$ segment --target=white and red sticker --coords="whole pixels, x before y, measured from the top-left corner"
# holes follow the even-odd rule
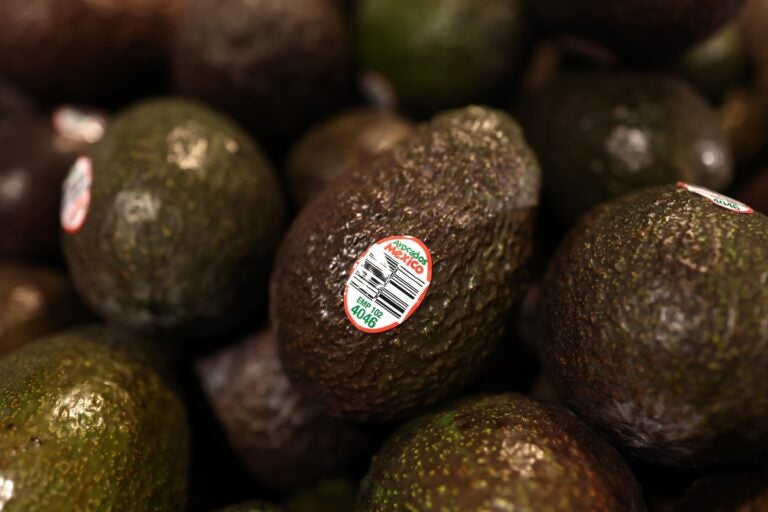
[[[682,182],[678,182],[678,186],[707,199],[714,204],[720,207],[739,214],[751,214],[755,211],[752,208],[741,202],[703,187],[697,186]]]
[[[91,159],[86,156],[80,156],[71,168],[63,185],[60,218],[62,228],[68,233],[73,234],[80,230],[85,222],[91,201],[91,188],[93,177],[93,168]]]
[[[426,245],[420,239],[410,236],[393,236],[378,241],[367,249],[354,264],[345,288],[344,297],[345,314],[356,328],[366,333],[380,333],[391,329],[403,323],[415,312],[425,297],[432,278],[432,262],[431,255]]]

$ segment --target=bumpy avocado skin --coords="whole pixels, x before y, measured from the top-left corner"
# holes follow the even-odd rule
[[[289,156],[285,171],[289,191],[295,206],[301,207],[310,199],[316,196],[336,177],[343,174],[356,165],[362,165],[368,160],[393,146],[412,132],[414,128],[412,124],[391,111],[369,108],[363,108],[341,113],[309,131],[296,145]]]
[[[399,512],[405,510],[423,510],[533,512],[629,512],[645,510],[640,489],[618,452],[595,434],[571,413],[562,407],[540,404],[516,393],[467,399],[443,410],[421,417],[398,430],[377,455],[363,483],[358,500],[357,512]]]
[[[768,314],[768,291],[764,282],[768,273],[768,218],[757,212],[748,215],[732,212],[674,184],[636,192],[595,209],[580,222],[564,243],[549,270],[542,297],[542,326],[545,332],[543,362],[563,398],[592,425],[635,454],[650,461],[670,465],[703,465],[741,459],[768,444],[768,385],[763,377],[768,369],[768,335],[764,320]]]
[[[439,2],[428,0],[361,0],[357,11],[358,55],[363,66],[386,77],[393,85],[399,102],[409,110],[421,113],[431,113],[441,109],[462,106],[468,103],[488,101],[502,87],[518,66],[525,46],[525,3],[519,0],[446,0]]]
[[[4,512],[22,512],[115,510],[143,512],[182,511],[185,501],[188,452],[185,408],[182,403],[149,361],[147,354],[138,347],[142,341],[102,327],[92,327],[66,332],[28,344],[0,360],[0,479],[3,483],[0,499]]]
[[[146,101],[123,112],[114,119],[103,140],[92,148],[93,175],[92,198],[84,226],[74,234],[63,233],[64,250],[75,285],[95,311],[110,322],[140,332],[192,338],[210,336],[225,329],[256,308],[265,293],[268,274],[284,221],[285,204],[274,172],[252,140],[229,121],[203,106],[175,98]]]
[[[302,392],[317,400],[328,414],[361,420],[401,418],[451,395],[471,380],[502,335],[510,312],[523,296],[528,279],[527,264],[532,251],[532,228],[541,183],[537,160],[524,141],[518,125],[504,113],[481,107],[469,107],[440,115],[367,166],[355,169],[330,187],[303,210],[282,242],[271,284],[272,321],[286,373]],[[347,278],[355,262],[374,242],[395,235],[414,236],[425,243],[432,255],[432,284],[417,310],[399,327],[376,334],[361,332],[346,318],[343,300]]]
[[[344,10],[336,0],[189,0],[182,13],[175,39],[173,65],[176,88],[181,94],[197,97],[226,111],[255,131],[261,141],[270,142],[293,136],[338,106],[345,98],[351,78],[351,39]]]
[[[91,319],[90,315],[80,302],[67,276],[54,269],[25,263],[3,262],[0,266],[0,356],[40,337],[74,325],[85,323]]]
[[[252,501],[250,502],[231,506],[221,510],[218,512],[285,512],[284,509],[278,506],[259,501]]]
[[[560,77],[526,100],[522,108],[521,120],[531,144],[541,160],[545,178],[545,197],[563,225],[571,225],[582,214],[599,203],[628,192],[649,186],[685,181],[721,191],[729,184],[732,176],[732,158],[717,115],[698,94],[680,80],[662,75],[647,75],[628,73],[595,72],[570,74]]]
[[[531,4],[544,26],[551,31],[563,34],[585,36],[595,40],[619,52],[628,58],[657,61],[685,49],[709,36],[734,16],[743,4],[744,0],[627,0],[617,1],[595,0],[538,0]]]
[[[762,512],[768,509],[768,464],[764,459],[744,466],[722,471],[698,481],[690,487],[676,508],[674,512]]]
[[[294,489],[323,477],[347,470],[367,454],[367,438],[358,428],[324,415],[316,404],[299,394],[286,376],[279,359],[277,344],[268,330],[249,337],[239,344],[225,349],[201,361],[198,365],[198,374],[208,398],[227,433],[232,446],[257,480],[263,485],[278,490]]]

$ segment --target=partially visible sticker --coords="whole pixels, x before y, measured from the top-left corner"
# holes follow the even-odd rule
[[[86,156],[81,156],[71,168],[62,188],[63,194],[60,213],[60,220],[62,228],[68,233],[73,234],[80,230],[86,219],[91,200],[91,188],[93,177],[92,160]]]
[[[681,182],[678,182],[678,186],[707,199],[716,205],[725,209],[741,214],[751,214],[755,211],[752,208],[741,202],[705,188]]]
[[[393,236],[378,241],[366,250],[353,266],[345,288],[344,303],[346,315],[356,328],[366,333],[380,333],[391,329],[405,322],[420,305],[426,295],[432,279],[432,262],[431,255],[426,245],[420,239],[410,236]]]

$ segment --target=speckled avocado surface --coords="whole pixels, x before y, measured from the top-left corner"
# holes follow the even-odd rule
[[[531,4],[546,28],[557,34],[578,35],[593,39],[630,58],[655,61],[666,58],[706,38],[735,16],[744,0],[634,0],[612,1],[580,0],[540,0]]]
[[[732,175],[732,157],[717,115],[704,99],[681,80],[663,75],[605,72],[564,74],[523,102],[521,119],[531,145],[540,157],[545,178],[545,197],[564,225],[571,225],[580,215],[601,202],[642,187],[672,183],[681,180],[720,190],[729,185]]]
[[[502,512],[640,512],[645,510],[640,489],[618,452],[595,434],[570,412],[558,406],[540,404],[521,395],[506,394],[467,399],[443,410],[421,417],[398,430],[377,455],[363,483],[356,512],[447,511],[477,512],[491,510]]]
[[[323,477],[347,470],[356,462],[364,460],[367,450],[367,439],[359,428],[324,415],[316,403],[303,397],[289,381],[279,360],[277,345],[270,331],[263,331],[200,361],[197,367],[199,378],[211,404],[228,435],[231,445],[254,476],[262,485],[279,490],[294,489]]]
[[[284,221],[284,201],[274,172],[253,141],[231,122],[207,108],[182,100],[169,98],[143,102],[116,116],[102,141],[93,147],[86,166],[91,168],[90,202],[82,225],[62,233],[65,253],[75,285],[96,312],[111,322],[136,331],[183,337],[200,337],[219,332],[258,309]]]
[[[528,274],[527,265],[532,249],[533,219],[538,202],[540,174],[538,165],[517,124],[504,113],[481,107],[469,107],[439,115],[383,156],[340,179],[303,210],[284,239],[271,283],[272,320],[286,373],[302,392],[317,400],[329,414],[362,420],[401,418],[454,393],[471,380],[502,335],[510,310],[524,295]],[[347,280],[356,261],[378,240],[401,235],[419,238],[431,253],[432,282],[418,308],[397,327],[376,334],[359,330],[347,316],[344,301]]]
[[[163,512],[182,511],[185,501],[188,452],[185,407],[138,347],[140,340],[100,327],[89,327],[60,334],[33,342],[0,359],[0,504],[4,512],[81,512],[90,511]]]
[[[388,149],[410,134],[414,128],[412,124],[398,115],[390,111],[368,108],[361,108],[346,112],[334,117],[311,130],[299,140],[289,156],[285,171],[289,190],[294,206],[301,207],[310,199],[316,196],[335,178],[357,165],[365,165],[366,161]]]
[[[55,269],[26,263],[4,262],[0,264],[0,356],[9,352],[44,335],[89,321],[91,316],[77,297],[75,291],[66,275]]]
[[[768,287],[768,218],[726,198],[708,198],[675,184],[640,191],[599,207],[587,215],[567,238],[551,266],[543,289],[541,322],[545,333],[543,360],[563,399],[593,426],[636,455],[658,463],[687,466],[720,463],[742,458],[768,446],[768,385],[764,377],[768,367]]]
[[[351,82],[351,43],[345,9],[335,0],[188,0],[183,10],[175,36],[173,56],[173,70],[176,89],[182,94],[197,97],[226,111],[254,130],[261,140],[272,141],[295,135],[342,103]]]
[[[517,0],[447,0],[439,2],[428,0],[361,0],[357,9],[357,30],[359,34],[358,55],[363,66],[385,77],[393,86],[398,100],[406,109],[423,113],[431,113],[441,109],[461,106],[471,102],[489,101],[514,73],[521,60],[526,40],[526,22],[524,2]]]

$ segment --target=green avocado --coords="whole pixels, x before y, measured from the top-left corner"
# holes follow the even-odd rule
[[[709,98],[719,101],[727,91],[738,83],[743,77],[747,68],[747,62],[744,37],[741,28],[737,22],[731,22],[704,41],[687,51],[677,60],[675,68],[684,78]]]
[[[386,420],[402,418],[452,395],[472,380],[500,340],[512,311],[525,294],[533,245],[533,222],[539,197],[540,173],[537,161],[516,122],[502,112],[475,106],[444,113],[419,127],[414,134],[367,165],[355,168],[324,191],[302,211],[282,242],[271,284],[271,316],[284,368],[297,388],[322,406],[331,415],[360,420]],[[356,281],[346,286],[355,262],[359,262]],[[374,245],[373,256],[360,260]]]
[[[385,110],[369,108],[362,108],[342,113],[330,119],[311,130],[298,141],[288,158],[285,171],[289,191],[295,206],[300,207],[316,195],[335,178],[357,165],[362,165],[378,154],[388,149],[411,133],[414,129],[413,125],[396,114]]]
[[[284,222],[285,204],[274,172],[252,139],[227,119],[202,106],[179,99],[148,100],[117,115],[101,141],[72,169],[67,183],[74,182],[72,205],[85,196],[85,218],[74,216],[65,225],[63,237],[64,252],[77,289],[96,312],[110,322],[135,331],[189,339],[215,335],[256,311],[266,295],[266,282]],[[76,178],[92,174],[92,185],[78,192]],[[63,209],[67,209],[66,192]]]
[[[598,2],[594,0],[538,0],[531,3],[541,23],[552,33],[583,36],[603,44],[628,58],[655,62],[686,49],[696,43],[702,41],[715,32],[736,15],[744,0],[630,0]]]
[[[717,115],[699,95],[679,79],[659,75],[607,72],[582,72],[561,76],[527,99],[522,106],[521,120],[531,144],[541,159],[545,184],[545,198],[563,225],[570,225],[582,214],[597,204],[632,190],[684,180],[721,191],[729,184],[732,176],[732,158]]]
[[[279,359],[277,346],[271,331],[267,330],[248,337],[240,343],[227,348],[200,361],[197,366],[197,372],[205,392],[235,451],[259,483],[266,487],[279,490],[291,490],[325,477],[351,470],[368,455],[367,438],[359,428],[323,414],[316,404],[299,394],[286,376]]]
[[[163,512],[182,511],[185,503],[188,454],[185,407],[145,351],[143,341],[102,327],[89,327],[59,334],[33,342],[0,359],[0,502],[3,512],[73,512],[119,510],[127,512]]]
[[[542,360],[563,401],[575,409],[588,423],[634,454],[653,463],[677,466],[704,466],[742,459],[768,446],[768,337],[765,320],[768,315],[768,218],[733,199],[685,184],[673,184],[641,190],[598,207],[583,218],[565,240],[550,268],[543,287],[541,324],[545,333]]]
[[[504,87],[521,62],[526,40],[525,2],[519,0],[361,0],[357,12],[358,51],[360,62],[366,68],[382,75],[392,83],[398,100],[409,111],[428,114],[444,108],[464,106],[468,103],[489,101]]]
[[[222,109],[248,126],[265,143],[281,142],[296,135],[340,105],[350,89],[352,41],[345,9],[337,0],[191,0],[185,2],[175,34],[172,64],[176,89],[182,94],[196,97]]]
[[[690,487],[676,508],[674,512],[763,512],[768,510],[768,462],[764,458],[745,465],[727,469],[699,480]]]
[[[0,356],[45,335],[91,320],[91,315],[80,302],[67,276],[55,269],[26,263],[0,262]]]
[[[284,512],[284,509],[276,505],[274,505],[260,501],[251,501],[249,502],[230,506],[220,510],[219,512]]]
[[[355,512],[355,505],[358,489],[358,484],[348,480],[336,479],[338,480],[324,480],[298,493],[289,499],[286,504],[288,512]]]
[[[569,411],[559,406],[540,404],[516,393],[471,398],[437,412],[419,418],[399,429],[386,443],[374,460],[362,485],[356,512],[446,511],[479,512],[491,510],[502,512],[640,512],[645,510],[639,486],[618,452],[594,433]]]

